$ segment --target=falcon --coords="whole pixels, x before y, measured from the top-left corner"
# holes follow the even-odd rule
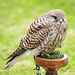
[[[57,48],[58,46],[58,48],[60,47],[62,42],[65,38],[68,25],[67,20],[66,20],[64,11],[63,11],[59,9],[54,9],[56,10],[52,10],[48,12],[32,22],[32,25],[31,23],[30,27],[27,32],[21,39],[19,46],[7,59],[9,59],[7,63],[5,64],[8,65],[4,68],[4,72],[7,68],[7,70],[12,67],[15,63],[21,59],[31,55],[35,56],[39,55],[42,51],[46,52],[50,52],[49,53],[54,51],[56,47]]]

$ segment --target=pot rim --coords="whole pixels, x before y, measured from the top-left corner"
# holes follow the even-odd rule
[[[59,59],[48,59],[42,58],[38,56],[35,58],[41,59],[39,60],[50,61],[61,61],[66,59],[67,58],[69,57],[65,54],[64,53],[64,57]]]
[[[65,53],[64,56],[65,57],[58,59],[48,59],[42,58],[38,56],[36,58],[36,64],[43,67],[50,68],[58,68],[66,66],[68,63],[68,57]]]

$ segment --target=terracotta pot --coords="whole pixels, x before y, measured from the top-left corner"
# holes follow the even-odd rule
[[[64,57],[60,59],[45,59],[38,56],[36,57],[36,61],[35,61],[37,65],[42,67],[46,70],[46,74],[44,75],[57,75],[57,70],[61,67],[63,67],[67,65],[68,63],[68,57],[65,53],[64,56]]]

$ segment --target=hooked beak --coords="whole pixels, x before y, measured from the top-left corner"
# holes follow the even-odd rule
[[[57,20],[62,24],[62,19]]]

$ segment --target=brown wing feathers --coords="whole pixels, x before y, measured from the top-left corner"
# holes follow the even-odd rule
[[[29,49],[31,48],[32,49],[38,46],[38,45],[40,45],[41,41],[43,41],[46,35],[47,36],[48,33],[48,28],[43,28],[42,25],[38,24],[38,22],[42,23],[42,20],[37,19],[32,23],[27,33],[27,36],[22,38],[19,47],[6,59],[11,58],[11,61],[15,56],[17,56],[23,53],[26,51],[26,49],[24,49],[24,45],[27,45],[25,46],[26,48],[29,48]],[[44,23],[44,22],[43,23]],[[27,46],[27,47],[26,46]]]
[[[21,49],[21,51],[18,47],[7,59],[9,58],[11,59],[7,61],[9,62],[5,63],[8,64],[10,62],[16,57],[20,55],[26,51],[25,49]]]
[[[27,33],[27,35],[28,36],[24,37],[24,41],[28,49],[32,49],[38,47],[40,44],[44,39],[44,37],[45,39],[49,31],[47,27],[46,28],[46,23],[43,22],[43,19],[36,19],[31,25]]]
[[[7,70],[15,64],[18,60],[17,59],[21,56],[16,56],[16,57],[12,59],[12,60],[9,64],[8,63],[5,63],[9,65],[6,66],[3,71],[5,71],[7,68]]]
[[[10,58],[10,60],[6,64],[8,64],[7,67],[4,70],[8,68],[9,69],[15,62],[17,62],[17,60],[19,59],[19,57],[21,54],[24,53],[25,51],[27,51],[28,48],[30,51],[31,49],[38,47],[40,44],[46,37],[48,34],[49,31],[48,31],[48,28],[44,27],[41,25],[42,24],[42,20],[37,19],[37,20],[34,21],[34,23],[32,23],[27,33],[27,36],[24,37],[22,38],[19,47],[7,59]],[[39,24],[38,22],[40,22]],[[44,22],[43,23],[45,24]],[[9,64],[8,63],[9,63]]]
[[[12,58],[21,54],[26,51],[25,49],[21,49],[17,48],[7,59],[12,57]]]
[[[8,69],[14,65],[19,59],[19,58],[23,52],[24,54],[24,52],[28,50],[22,49],[17,48],[7,59],[10,58],[7,62],[6,65],[8,65],[4,68],[3,72],[5,69]]]

